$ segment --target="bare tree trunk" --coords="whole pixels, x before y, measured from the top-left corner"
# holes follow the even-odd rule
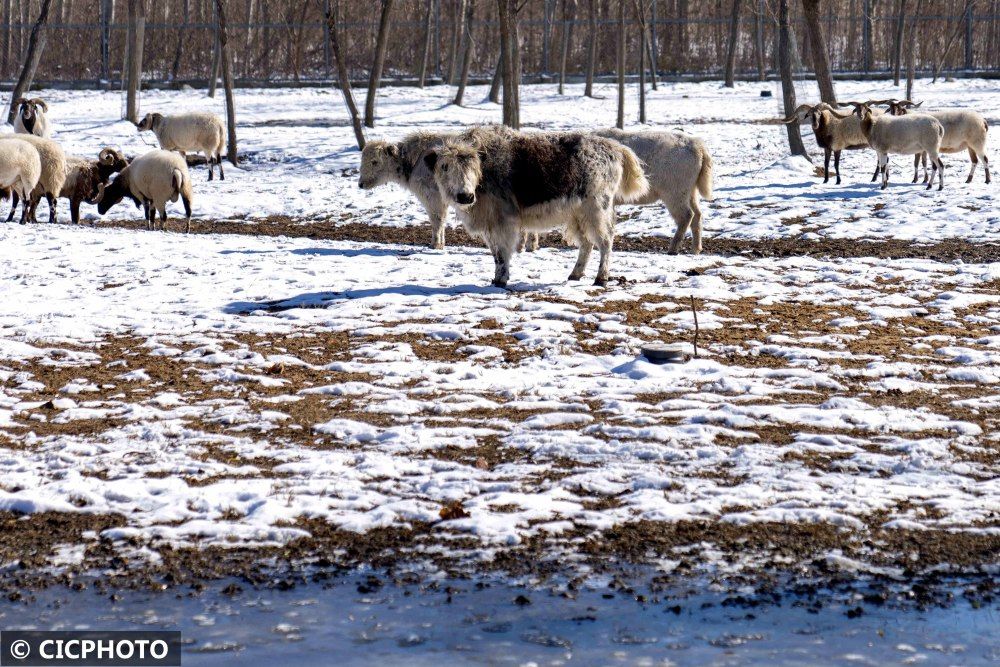
[[[330,35],[332,49],[337,68],[340,88],[342,92],[356,138],[359,150],[363,149],[366,142],[360,114],[352,92],[348,70],[340,47],[337,26],[337,20],[339,0],[333,0],[332,5],[329,10],[325,11],[325,17]]]
[[[213,48],[213,54],[210,68],[207,97],[214,98],[217,90],[217,84],[219,76],[221,53],[219,38],[219,26],[217,13],[218,11],[217,6],[213,4],[213,17],[215,25]]]
[[[640,13],[640,25],[641,35],[639,47],[639,89],[638,93],[639,109],[639,123],[644,125],[647,121],[646,116],[646,93],[645,89],[646,81],[646,51],[644,47],[645,36],[644,23],[644,7],[639,7],[640,3],[636,3],[636,8]],[[644,4],[644,0],[640,0],[640,2]]]
[[[381,14],[375,52],[375,59],[370,74],[365,109],[364,124],[370,128],[375,128],[375,113],[377,93],[386,56],[391,12],[394,0],[382,0]]]
[[[255,0],[246,0],[246,16],[247,24],[244,39],[243,67],[242,71],[244,79],[250,76],[251,51],[253,32],[253,28],[252,24],[255,11]],[[327,0],[323,8],[324,12],[328,9],[329,0]]]
[[[8,113],[7,122],[12,123],[17,111],[17,101],[30,89],[46,40],[44,28],[48,20],[52,0],[41,0],[39,15],[31,31],[23,65],[18,79],[13,90]]]
[[[112,4],[113,0],[99,0],[100,4],[100,11],[101,33],[100,37],[101,57],[101,80],[106,81],[110,81],[110,27],[112,19],[113,6]]]
[[[2,39],[2,63],[0,63],[0,76],[5,76],[10,63],[11,41],[11,28],[12,18],[11,14],[12,4],[11,0],[3,0],[3,19],[4,25]]]
[[[575,18],[576,0],[563,0],[563,13],[562,34],[559,77],[558,90],[558,94],[563,95],[566,73],[568,55],[570,47],[573,28],[573,22]]]
[[[234,165],[238,165],[235,108],[231,62],[227,47],[228,36],[227,38],[225,6],[224,0],[215,0],[215,4],[217,19],[217,36],[219,48],[222,74],[225,93],[228,131],[227,142],[228,159]]]
[[[765,0],[758,0],[757,10],[755,14],[755,51],[759,82],[766,80],[765,54],[764,29],[764,24]]]
[[[424,26],[425,30],[421,64],[419,74],[419,79],[418,86],[422,89],[425,85],[429,59],[431,50],[432,28],[432,12],[434,4],[432,0],[427,0],[427,9],[425,17]]]
[[[730,20],[728,41],[724,75],[724,86],[730,88],[734,88],[734,74],[737,42],[738,38],[741,6],[741,0],[733,0]]]
[[[138,96],[142,71],[145,23],[145,8],[143,0],[129,0],[128,10],[130,31],[128,49],[127,93],[126,102],[126,118],[133,123],[138,122]]]
[[[796,100],[792,70],[791,39],[788,12],[788,0],[779,0],[779,65],[782,87],[784,110],[787,118],[795,113]],[[809,158],[801,136],[799,125],[796,121],[785,125],[787,131],[790,150],[792,155],[801,155]]]
[[[596,0],[588,0],[588,23],[589,27],[588,44],[588,50],[586,68],[586,79],[584,95],[588,97],[594,97],[593,92],[594,75],[595,71],[598,34],[597,25],[597,15]]]
[[[960,20],[956,22],[956,27],[949,37],[944,49],[935,63],[933,71],[933,82],[936,82],[941,70],[946,62],[961,30],[963,25]],[[974,0],[966,0],[963,16],[969,11],[970,7],[974,4]]]
[[[458,55],[463,29],[465,7],[467,0],[458,0],[455,10],[453,21],[453,32],[448,55],[449,60],[448,77],[447,79],[448,85],[454,85],[456,82]]]
[[[894,86],[899,87],[901,70],[902,45],[905,20],[905,14],[906,0],[898,0],[896,25],[895,29],[893,47],[893,68]]]
[[[499,12],[499,21],[501,48],[503,53],[502,62],[502,81],[503,97],[502,116],[503,124],[515,129],[519,129],[519,66],[517,62],[518,58],[517,19],[518,6],[517,0],[497,0]]]
[[[819,12],[820,0],[803,0],[803,5],[806,27],[811,48],[814,73],[819,87],[821,100],[833,106],[837,104],[835,91],[830,69],[829,56],[821,26]]]
[[[183,52],[183,46],[185,38],[185,34],[188,28],[188,18],[190,7],[190,0],[183,0],[183,21],[178,30],[178,35],[175,48],[174,59],[171,70],[171,76],[172,80],[176,80],[178,76]],[[249,45],[246,52],[249,53]]]
[[[912,100],[915,72],[915,57],[916,47],[917,25],[915,18],[911,18],[910,24],[906,58],[907,62],[906,87],[905,99]],[[919,16],[922,8],[922,0],[917,0],[914,16]]]
[[[625,87],[626,41],[625,1],[619,2],[619,21],[617,59],[617,72],[618,100],[616,126],[620,129],[624,128]]]
[[[465,19],[465,34],[464,38],[465,42],[462,65],[458,89],[453,103],[458,106],[462,106],[465,91],[467,86],[469,72],[474,49],[472,29],[472,24],[474,17],[474,12],[475,0],[467,0]]]
[[[502,52],[498,59],[491,82],[490,90],[488,96],[488,100],[492,103],[500,103],[500,93],[502,81],[503,65],[503,56]]]

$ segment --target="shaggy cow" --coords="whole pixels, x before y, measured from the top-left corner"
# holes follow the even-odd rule
[[[428,152],[424,160],[433,171],[443,198],[456,207],[468,232],[485,240],[495,259],[494,286],[504,287],[508,283],[510,262],[521,231],[542,231],[563,226],[566,241],[580,246],[578,259],[569,277],[573,281],[581,278],[593,247],[598,246],[601,256],[595,285],[607,285],[615,224],[614,201],[630,202],[642,197],[649,189],[639,161],[631,150],[610,140],[581,133],[517,133],[499,126],[486,126],[471,129],[439,149]]]
[[[366,144],[362,152],[359,180],[359,187],[368,190],[387,183],[397,183],[414,194],[426,210],[430,220],[432,237],[431,246],[436,249],[443,249],[445,245],[445,222],[449,206],[442,197],[435,181],[433,171],[422,159],[429,151],[442,146],[447,139],[454,137],[455,133],[433,133],[420,131],[409,135],[399,142],[371,141]]]

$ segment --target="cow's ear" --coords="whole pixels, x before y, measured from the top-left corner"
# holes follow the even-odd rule
[[[435,168],[437,162],[438,156],[436,152],[432,150],[425,154],[424,161],[428,168],[433,171]]]

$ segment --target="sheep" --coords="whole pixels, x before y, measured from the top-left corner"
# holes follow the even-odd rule
[[[941,153],[956,153],[967,149],[972,166],[965,183],[971,183],[980,158],[982,159],[986,184],[991,183],[988,158],[985,152],[988,128],[988,123],[980,113],[969,109],[946,109],[932,112],[923,111],[919,112],[934,117],[942,124],[944,131],[940,149]],[[906,115],[909,111],[920,107],[922,102],[916,104],[909,100],[890,100],[888,112],[892,115],[897,116]],[[913,184],[918,181],[918,161],[922,160],[924,168],[924,183],[928,181],[925,154],[915,155]]]
[[[702,247],[702,214],[699,204],[699,194],[706,199],[712,199],[713,179],[713,161],[704,144],[699,138],[681,133],[662,131],[626,131],[615,129],[605,129],[593,134],[611,139],[631,149],[643,164],[645,174],[650,185],[649,190],[645,196],[632,202],[637,205],[648,204],[661,200],[678,226],[668,249],[669,254],[676,254],[690,226],[692,233],[692,254],[700,254]]]
[[[190,232],[191,218],[192,186],[185,159],[179,154],[164,150],[152,150],[132,160],[114,179],[109,185],[99,184],[96,200],[101,216],[127,196],[139,207],[141,203],[150,230],[155,229],[156,211],[160,212],[161,230],[165,225],[167,200],[176,202],[179,197],[183,200],[186,218],[185,234]]]
[[[599,247],[601,258],[595,285],[604,286],[608,281],[615,222],[614,203],[635,201],[645,195],[650,187],[638,159],[629,148],[605,138],[574,132],[517,133],[501,126],[485,126],[471,129],[426,154],[424,160],[433,171],[443,198],[457,209],[467,231],[485,240],[493,255],[495,263],[494,286],[505,287],[509,279],[510,263],[520,232],[564,227],[564,239],[580,246],[578,259],[568,279],[580,280],[594,245]]]
[[[79,224],[79,211],[81,202],[85,201],[94,205],[101,184],[107,185],[113,174],[122,170],[129,164],[120,152],[112,148],[105,148],[100,152],[97,160],[92,160],[76,156],[67,157],[67,177],[59,196],[70,200],[71,216],[73,224]]]
[[[45,138],[49,138],[51,131],[47,117],[48,105],[40,98],[27,99],[22,97],[18,101],[18,111],[13,123],[16,134],[28,134]]]
[[[38,150],[29,142],[13,140],[0,143],[0,191],[5,199],[12,193],[20,196],[23,201],[28,201],[41,176],[42,167],[41,160]],[[23,206],[20,224],[26,224],[29,206]],[[12,214],[16,204],[12,208]]]
[[[135,125],[139,132],[150,130],[155,134],[161,148],[165,150],[176,151],[186,158],[186,152],[200,152],[205,154],[209,167],[208,181],[212,181],[214,177],[214,165],[218,165],[221,180],[225,179],[220,155],[225,142],[225,127],[221,119],[213,114],[205,112],[191,112],[170,116],[165,116],[159,113],[149,113]]]
[[[446,140],[455,137],[456,133],[434,133],[419,131],[409,135],[397,143],[376,140],[367,142],[362,152],[359,173],[359,188],[367,190],[388,183],[395,183],[405,188],[418,198],[429,216],[431,228],[431,247],[442,250],[445,246],[445,222],[449,207],[442,197],[435,181],[433,171],[429,169],[422,158],[429,150],[441,147]]]
[[[843,112],[824,102],[814,105],[803,104],[799,106],[791,116],[781,121],[785,123],[800,122],[810,119],[816,143],[824,150],[824,183],[828,183],[830,178],[829,166],[831,154],[834,158],[837,185],[841,184],[841,177],[839,168],[841,152],[845,150],[856,150],[868,148],[869,144],[860,127],[860,118],[850,112]],[[872,108],[872,113],[876,117],[884,113],[879,109]],[[871,181],[875,182],[879,173],[878,163]]]
[[[0,141],[10,141],[14,140],[27,142],[34,146],[40,156],[41,162],[41,176],[29,199],[22,200],[23,206],[29,207],[29,217],[34,223],[36,208],[42,196],[48,201],[50,210],[49,223],[56,223],[56,203],[66,179],[66,157],[61,147],[55,141],[29,134],[17,134],[0,137]],[[18,200],[15,196],[8,221],[12,220]]]
[[[868,103],[850,102],[861,122],[861,128],[869,144],[879,155],[879,166],[882,173],[882,190],[886,189],[888,182],[888,153],[909,155],[925,152],[930,156],[933,167],[939,174],[939,190],[943,189],[943,176],[944,166],[939,153],[944,130],[942,124],[935,118],[925,115],[892,116],[887,114],[875,116]],[[926,188],[931,189],[933,183],[933,172]]]

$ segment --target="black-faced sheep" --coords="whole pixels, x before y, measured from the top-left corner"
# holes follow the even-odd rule
[[[20,98],[18,102],[18,111],[13,124],[16,134],[27,134],[47,138],[51,135],[50,125],[46,115],[48,111],[48,105],[40,98],[34,98],[30,99]]]

